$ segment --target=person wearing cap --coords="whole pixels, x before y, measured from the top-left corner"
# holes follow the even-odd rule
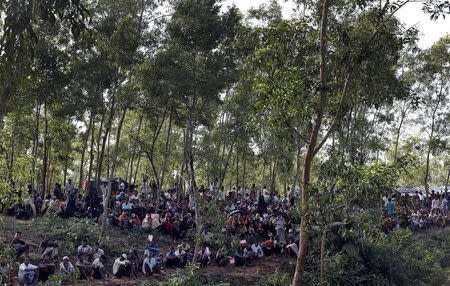
[[[107,280],[107,273],[105,269],[104,264],[106,261],[106,257],[105,255],[101,255],[101,256],[95,259],[92,263],[93,273],[92,277],[95,279],[98,279]]]
[[[59,266],[60,266],[60,272],[59,272],[64,278],[64,280],[68,280],[74,275],[75,271],[75,269],[72,263],[70,262],[68,257],[66,256],[64,256],[62,261]]]
[[[183,267],[186,263],[186,253],[182,248],[182,244],[178,245],[176,252],[175,250],[175,255],[179,258],[180,262],[179,263],[180,267]]]
[[[133,276],[132,275],[132,269],[131,271],[132,264],[128,259],[127,261],[127,256],[126,254],[122,254],[119,258],[116,259],[113,265],[113,275],[118,278],[120,278],[124,276],[129,277]]]

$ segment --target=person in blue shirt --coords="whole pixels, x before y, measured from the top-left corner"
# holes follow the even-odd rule
[[[158,246],[154,241],[150,241],[147,247],[148,249],[152,254],[152,256],[157,256],[159,254],[159,250]]]
[[[395,212],[395,204],[393,203],[391,198],[389,198],[387,204],[386,204],[389,217],[390,216],[394,216]]]
[[[247,261],[251,261],[257,258],[257,255],[253,250],[250,244],[248,244],[244,249],[244,257]]]
[[[172,267],[170,268],[176,267],[180,264],[180,260],[178,256],[176,255],[174,251],[174,247],[171,247],[169,250],[169,251],[166,256],[166,263],[167,267]]]
[[[235,265],[238,266],[243,266],[245,264],[246,260],[244,256],[243,249],[242,245],[241,247],[240,245],[234,254]]]

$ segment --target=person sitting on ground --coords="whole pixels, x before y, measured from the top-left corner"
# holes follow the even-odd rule
[[[36,274],[38,271],[38,267],[30,263],[30,259],[29,257],[25,257],[24,262],[19,266],[19,270],[18,274],[19,282],[22,285],[31,285],[37,275]]]
[[[254,252],[250,244],[249,244],[244,247],[244,257],[247,261],[251,261],[256,259],[257,257],[257,253]]]
[[[91,259],[94,260],[98,258],[103,255],[104,255],[104,251],[99,247],[99,243],[97,241],[94,245],[94,248],[92,252]]]
[[[86,256],[82,255],[80,255],[79,254],[78,259],[75,265],[77,268],[80,274],[80,279],[86,280],[89,281],[91,280],[92,268],[91,264],[88,262]]]
[[[116,259],[113,265],[113,275],[118,278],[120,278],[124,276],[134,278],[132,273],[132,264],[128,259],[127,261],[127,256],[126,254],[122,254],[119,258]]]
[[[170,268],[176,267],[180,264],[180,260],[179,257],[176,256],[174,251],[174,247],[170,247],[169,251],[166,255],[166,263],[167,267],[172,267]]]
[[[186,253],[186,262],[187,264],[191,264],[193,260],[194,252],[194,250],[195,252],[194,247],[190,247],[188,251]]]
[[[138,245],[139,244],[135,243],[132,245],[132,249],[129,252],[128,258],[132,263],[137,273],[139,271],[137,270],[141,267],[142,263],[142,259],[139,258]]]
[[[157,257],[156,260],[157,267],[159,272],[161,270],[165,267],[165,261],[164,256],[161,252]]]
[[[63,260],[60,264],[60,270],[59,274],[63,276],[65,281],[70,280],[73,276],[75,273],[75,269],[74,267],[67,256],[65,256],[64,255]]]
[[[45,282],[48,280],[49,276],[53,275],[55,272],[55,264],[51,259],[50,261],[50,257],[48,254],[44,254],[43,256],[43,260],[40,261],[38,265],[39,269],[39,273],[38,278],[39,281]]]
[[[105,270],[104,264],[106,261],[106,257],[105,255],[101,255],[101,256],[95,259],[92,263],[93,272],[92,276],[95,280],[96,279],[108,280],[106,269]]]
[[[180,245],[182,244],[178,245],[176,252],[175,250],[175,254],[180,260],[180,266],[183,267],[186,263],[186,252],[182,249],[182,245]]]
[[[270,240],[265,241],[264,244],[262,248],[265,255],[271,255],[275,247],[275,242],[273,236],[272,236],[268,239]]]
[[[243,251],[243,247],[241,246],[240,245],[234,254],[235,265],[238,266],[242,266],[246,263],[246,259],[245,259]]]
[[[157,257],[152,257],[152,255],[150,252],[146,257],[143,262],[142,268],[142,272],[147,276],[151,275],[156,272],[157,267],[156,258]]]
[[[1,284],[9,285],[10,280],[11,270],[10,264],[5,263],[0,256],[0,284]]]
[[[210,254],[211,254],[208,247],[204,246],[200,252],[199,253],[199,259],[201,266],[205,267],[205,266],[211,262]]]
[[[50,241],[48,235],[46,235],[43,240],[40,244],[38,249],[38,253],[43,256],[46,254],[48,254],[50,258],[51,259],[52,259],[58,255],[58,244],[54,243],[55,242]]]
[[[260,258],[264,256],[263,250],[260,245],[258,241],[254,241],[256,242],[252,245],[252,249],[255,254],[256,252],[257,257]]]
[[[29,253],[29,246],[32,245],[36,245],[31,243],[27,243],[20,239],[22,234],[21,232],[16,232],[12,240],[9,245],[9,248],[13,248],[16,252],[16,258],[19,258],[24,252],[26,257],[28,257]]]
[[[78,247],[78,255],[79,255],[85,256],[86,259],[90,257],[92,255],[93,251],[92,247],[88,245],[88,243],[87,239],[83,239],[82,243],[83,244]]]
[[[157,244],[153,241],[153,240],[149,242],[147,246],[148,251],[153,255],[151,256],[157,256],[159,253],[159,249]]]

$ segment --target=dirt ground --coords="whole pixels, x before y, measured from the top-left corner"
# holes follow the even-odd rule
[[[287,258],[283,256],[272,255],[268,257],[264,257],[246,266],[238,267],[231,265],[224,267],[217,267],[214,262],[211,264],[198,270],[201,275],[214,278],[222,277],[227,281],[232,281],[230,285],[248,285],[266,275],[272,274]],[[33,229],[31,229],[29,221],[17,220],[11,217],[0,216],[0,243],[7,246],[16,231],[22,231],[22,238],[27,242],[31,242],[35,244],[40,244],[41,238],[34,235]],[[94,281],[89,284],[92,285],[154,285],[156,281],[163,281],[176,270],[168,269],[161,274],[148,277],[141,275],[137,280],[126,278],[117,279],[113,277],[111,273],[109,274],[110,280],[106,282],[100,281]],[[141,235],[132,236],[126,231],[121,231],[118,228],[110,229],[110,237],[114,238],[113,242],[119,246],[130,245],[146,236]],[[169,236],[155,236],[161,252],[165,254],[170,246],[175,246],[181,242],[179,241],[174,242]],[[30,253],[30,258],[34,261],[38,261],[37,248],[32,247]],[[108,272],[110,272],[115,258],[111,258],[107,265]],[[19,285],[16,271],[11,285]],[[71,285],[86,285],[86,282],[80,281],[76,283],[71,283]],[[144,239],[140,244],[140,252],[143,252]],[[71,256],[71,262],[75,264],[75,258]]]

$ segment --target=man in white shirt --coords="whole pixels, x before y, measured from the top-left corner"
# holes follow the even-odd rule
[[[130,201],[129,203],[129,199],[127,198],[126,202],[122,204],[122,210],[125,211],[131,211],[133,207],[133,205]]]
[[[92,264],[93,272],[93,273],[92,277],[95,279],[101,279],[106,280],[108,279],[106,271],[104,265],[106,258],[104,255],[99,256],[101,257],[95,259]]]
[[[108,182],[106,181],[104,181],[102,185],[100,187],[102,194],[103,198],[106,198],[107,194],[108,196],[109,191]]]
[[[185,265],[186,261],[186,252],[182,249],[182,245],[180,245],[182,244],[178,245],[176,252],[175,250],[175,254],[180,260],[180,267],[183,267]]]
[[[24,261],[19,267],[18,278],[19,276],[19,283],[23,285],[28,285],[32,284],[36,274],[36,270],[39,268],[36,266],[31,264],[30,261],[29,257],[25,257]]]
[[[148,254],[144,260],[142,267],[142,271],[146,276],[151,275],[156,272],[156,258],[153,258],[151,253],[148,253]]]
[[[122,254],[119,258],[116,259],[113,265],[113,275],[118,278],[120,278],[124,276],[131,277],[132,273],[131,268],[132,264],[128,259],[127,261],[127,256],[126,254]]]
[[[64,258],[63,256],[63,260],[60,264],[60,275],[64,276],[66,281],[67,280],[70,279],[74,274],[75,273],[75,269],[72,263],[70,262],[68,257],[66,255]]]
[[[96,258],[100,258],[100,256],[104,255],[104,251],[100,248],[99,249],[99,244],[97,241],[94,245],[94,248],[92,252],[92,256],[91,256],[93,260],[98,259]]]

